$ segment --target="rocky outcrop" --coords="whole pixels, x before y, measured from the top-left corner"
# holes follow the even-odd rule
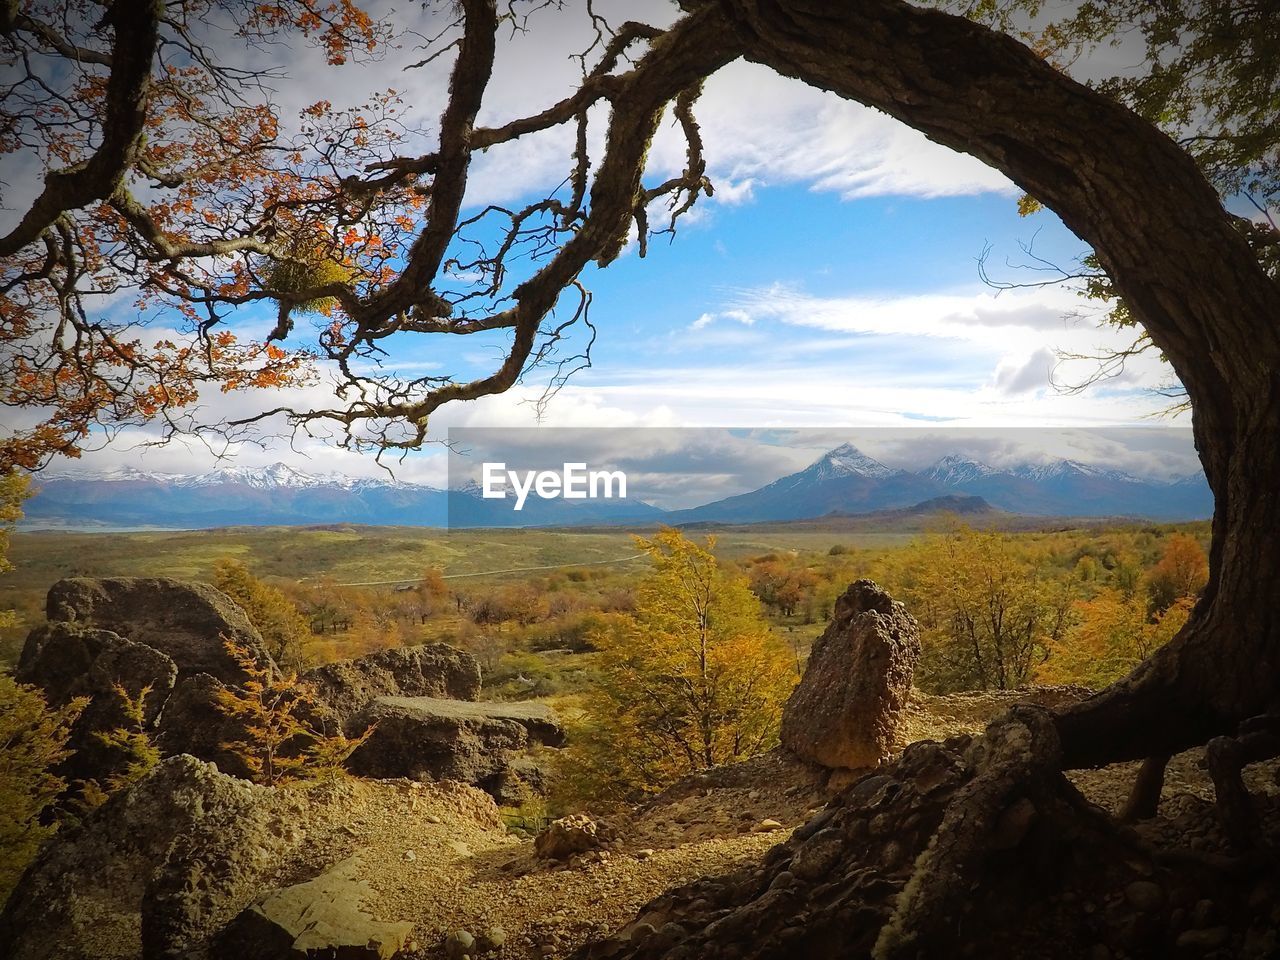
[[[126,724],[125,705],[116,687],[117,683],[132,700],[149,688],[143,704],[145,725],[151,726],[173,688],[178,672],[172,659],[152,647],[132,641],[111,631],[72,622],[53,622],[33,629],[21,654],[15,677],[20,682],[40,686],[51,706],[60,707],[81,696],[89,700],[74,725],[67,745],[74,751],[58,772],[69,781],[96,779],[102,781],[116,771],[120,758],[96,735]]]
[[[241,912],[217,939],[214,954],[246,960],[332,960],[389,960],[403,949],[413,931],[413,923],[378,921],[368,910],[374,894],[368,882],[359,878],[359,864],[354,858],[341,862],[315,879],[274,891],[261,898]]]
[[[225,746],[230,743],[245,739],[245,728],[239,720],[228,715],[219,705],[219,694],[228,689],[226,685],[208,674],[196,674],[180,680],[163,707],[156,734],[156,744],[165,756],[187,754],[216,764],[221,772],[246,778],[250,772],[242,757]]]
[[[595,821],[583,814],[576,814],[553,820],[535,839],[535,853],[545,859],[563,861],[598,848],[609,839],[608,831]]]
[[[182,755],[163,761],[131,790],[113,797],[76,828],[59,833],[24,876],[0,916],[0,955],[11,960],[106,960],[185,956],[235,917],[269,885],[282,860],[296,853],[306,836],[300,822],[301,800],[290,792],[260,787],[218,772],[212,765]]]
[[[401,777],[426,780],[451,779],[492,789],[507,769],[522,753],[537,745],[562,746],[565,738],[557,717],[547,706],[536,703],[480,703],[432,698],[378,697],[349,723],[351,736],[375,727],[369,739],[353,753],[348,762],[349,769],[358,775],[383,778]]]
[[[427,697],[475,701],[480,689],[481,675],[478,663],[470,654],[445,644],[431,644],[383,650],[356,659],[326,664],[306,672],[299,678],[313,690],[320,702],[343,727],[373,700],[379,697]]]
[[[830,768],[859,768],[873,766],[891,754],[896,730],[910,697],[912,676],[920,654],[919,627],[903,606],[870,580],[858,580],[837,601],[832,621],[813,647],[804,675],[785,707],[781,729],[781,743],[798,756]]]
[[[258,633],[242,610],[228,597],[207,584],[186,582],[165,578],[70,578],[56,582],[47,596],[47,615],[49,622],[69,622],[113,631],[136,643],[145,644],[169,656],[177,666],[180,678],[203,672],[225,683],[237,683],[244,679],[243,670],[224,648],[225,638],[245,646],[261,664],[272,662]]]

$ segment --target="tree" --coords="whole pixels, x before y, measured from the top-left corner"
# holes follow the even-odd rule
[[[1175,533],[1168,538],[1162,556],[1150,573],[1148,581],[1148,590],[1151,607],[1155,611],[1164,611],[1181,599],[1194,601],[1209,580],[1208,558],[1197,540],[1188,534]]]
[[[222,558],[215,563],[213,585],[230,597],[241,607],[262,636],[267,650],[279,665],[287,669],[298,669],[304,662],[304,644],[311,634],[310,626],[294,605],[279,589],[256,578],[244,563],[233,558]]]
[[[992,730],[983,789],[956,799],[982,814],[1010,798],[1011,782],[1049,803],[1063,794],[1057,771],[1164,755],[1227,735],[1280,700],[1280,647],[1273,592],[1280,576],[1275,479],[1280,476],[1280,289],[1191,153],[1111,94],[1087,88],[1015,38],[969,20],[896,0],[835,4],[819,0],[681,0],[682,15],[666,29],[629,22],[598,34],[577,89],[540,112],[492,127],[477,123],[500,29],[518,10],[489,0],[462,0],[433,54],[452,55],[448,102],[429,144],[400,142],[394,94],[353,115],[314,105],[298,138],[279,144],[279,121],[248,78],[221,64],[198,27],[228,13],[247,40],[267,42],[289,32],[313,38],[338,62],[376,48],[387,32],[349,1],[288,0],[242,8],[219,0],[119,3],[106,8],[35,1],[0,6],[0,42],[15,74],[0,110],[0,146],[10,152],[31,145],[44,178],[0,244],[3,402],[42,411],[42,423],[6,438],[0,464],[42,465],[55,452],[74,454],[97,426],[153,420],[197,429],[199,390],[269,388],[307,377],[314,356],[338,377],[343,402],[320,408],[277,407],[220,426],[233,431],[282,417],[303,430],[331,427],[348,447],[393,452],[424,441],[430,416],[444,404],[503,392],[533,366],[550,363],[552,387],[583,360],[558,354],[567,324],[585,320],[589,299],[578,278],[587,265],[614,262],[635,230],[643,254],[658,206],[669,204],[664,229],[711,189],[694,112],[703,80],[739,57],[883,112],[1000,170],[1089,244],[1099,268],[1187,390],[1198,451],[1215,498],[1208,582],[1180,633],[1106,691],[1047,719],[1023,714]],[[575,146],[564,189],[518,210],[462,211],[472,156],[564,125]],[[949,815],[942,847],[902,900],[880,955],[890,956],[937,937],[956,897],[946,886],[947,866],[968,867],[989,816]],[[469,380],[400,374],[381,364],[382,352],[404,337],[455,336],[507,331],[509,347],[493,371]],[[167,305],[189,320],[191,338],[143,343],[134,330],[91,313],[95,293],[139,290],[148,309]],[[658,183],[645,179],[647,147],[668,110],[688,141],[685,171]],[[234,307],[275,304],[278,324],[264,341],[241,343],[225,326]],[[1265,82],[1252,94],[1246,76],[1200,69],[1192,79],[1206,92],[1230,88],[1275,117]],[[299,304],[331,310],[305,347],[293,313]],[[1188,34],[1212,37],[1215,21],[1201,5],[1180,4]],[[1273,63],[1274,19],[1256,22],[1254,58]],[[297,264],[335,264],[316,286],[299,287]],[[591,116],[604,116],[604,152],[590,156]],[[448,279],[459,271],[482,279],[462,290]]]
[[[760,605],[743,578],[724,572],[711,552],[714,539],[701,548],[674,530],[663,530],[649,540],[637,538],[638,545],[649,557],[653,570],[639,587],[636,612],[594,635],[591,642],[601,650],[600,680],[588,696],[588,718],[573,749],[595,796],[616,800],[660,789],[684,775],[753,756],[776,746],[783,705],[796,679],[788,654],[764,622]]]
[[[320,727],[322,708],[311,690],[292,673],[285,673],[259,662],[248,647],[226,639],[225,648],[240,666],[247,679],[238,687],[222,687],[217,693],[217,706],[227,716],[238,720],[243,724],[244,739],[222,744],[243,760],[255,780],[266,785],[277,785],[301,777],[332,779],[340,775],[346,759],[372,735],[372,726],[357,739],[349,739],[340,731],[330,732]]]
[[[923,628],[923,649],[918,683],[937,691],[1022,688],[1030,681],[1033,669],[1047,658],[1050,645],[1061,639],[1069,620],[1070,599],[1064,585],[1045,580],[1035,563],[1016,555],[1016,545],[1002,534],[981,532],[961,526],[946,534],[933,535],[916,549],[909,598]]]
[[[75,720],[87,704],[87,698],[76,699],[56,710],[50,709],[42,693],[35,687],[16,683],[9,675],[0,672],[0,905],[6,900],[24,869],[55,828],[41,818],[67,787],[65,780],[53,771],[72,753],[66,747]]]
[[[0,476],[0,575],[12,569],[12,564],[8,557],[10,530],[22,516],[22,503],[29,495],[29,480],[27,475],[11,470]],[[8,610],[0,610],[0,627],[9,627],[18,622],[15,612]]]
[[[763,602],[777,609],[782,616],[790,618],[800,606],[812,597],[817,586],[817,577],[812,571],[776,557],[768,557],[752,564],[750,572],[751,588]]]
[[[1039,682],[1081,684],[1098,690],[1126,676],[1137,665],[1170,640],[1186,621],[1190,613],[1192,602],[1184,597],[1150,617],[1146,605],[1134,595],[1126,595],[1122,590],[1103,588],[1092,599],[1076,601],[1073,623],[1063,636],[1049,643],[1046,659],[1034,671]]]

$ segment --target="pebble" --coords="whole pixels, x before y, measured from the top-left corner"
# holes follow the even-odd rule
[[[1145,913],[1155,912],[1161,909],[1165,902],[1165,894],[1161,887],[1154,882],[1140,880],[1130,883],[1125,889],[1125,898],[1136,909]]]

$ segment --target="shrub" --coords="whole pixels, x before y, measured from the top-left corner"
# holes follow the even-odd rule
[[[87,699],[78,699],[59,709],[50,709],[42,693],[35,687],[19,684],[6,674],[0,674],[0,836],[0,904],[5,901],[25,869],[54,828],[40,819],[67,787],[65,780],[54,772],[57,766],[70,755],[67,745],[72,726],[87,703]]]
[[[219,691],[218,707],[227,715],[240,720],[244,724],[245,739],[222,744],[243,760],[257,782],[273,786],[297,778],[330,779],[346,774],[342,764],[374,732],[372,727],[359,738],[352,741],[340,733],[331,734],[318,728],[311,718],[319,713],[319,706],[312,692],[291,673],[285,674],[259,664],[248,647],[224,638],[225,649],[237,661],[248,678],[240,689],[228,687]]]

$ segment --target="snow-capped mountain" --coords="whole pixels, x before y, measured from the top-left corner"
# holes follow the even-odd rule
[[[846,443],[828,452],[804,470],[779,479],[756,490],[669,515],[672,522],[746,522],[816,518],[832,513],[852,514],[903,509],[935,498],[962,495],[979,498],[996,509],[1014,513],[1047,516],[1126,516],[1165,519],[1207,518],[1212,512],[1212,497],[1201,474],[1172,483],[1141,478],[1117,469],[1064,459],[997,468],[962,454],[948,454],[918,472],[891,468]]]
[[[1008,471],[1012,475],[1029,479],[1039,482],[1057,480],[1074,476],[1132,483],[1144,483],[1143,479],[1123,471],[1084,463],[1067,458],[1043,463],[1027,463],[1018,465]]]
[[[1205,518],[1212,514],[1213,499],[1203,475],[1195,474],[1168,482],[1135,476],[1122,470],[1064,459],[997,468],[960,454],[948,454],[920,472],[892,468],[845,443],[824,454],[807,467],[749,492],[669,514],[640,500],[529,500],[521,514],[514,514],[506,501],[481,498],[477,486],[451,491],[379,476],[358,478],[339,474],[310,474],[281,463],[259,468],[231,466],[200,475],[173,475],[126,468],[98,473],[62,473],[37,477],[38,494],[26,504],[27,525],[190,528],[242,525],[357,524],[461,527],[713,522],[740,523],[793,520],[904,509],[938,498],[980,498],[995,509],[1021,514],[1068,517],[1125,516],[1169,520]]]
[[[897,472],[865,454],[849,443],[844,443],[825,454],[811,465],[807,470],[795,476],[803,476],[822,481],[854,476],[872,479],[883,479],[891,476]]]
[[[927,469],[922,471],[922,475],[944,485],[958,485],[993,475],[998,472],[986,464],[968,457],[956,454],[948,454],[938,460]]]
[[[704,521],[747,522],[814,518],[835,512],[862,513],[910,506],[945,493],[930,479],[905,471],[892,469],[863,453],[851,444],[845,443],[823,455],[802,471],[783,477],[757,490],[670,514],[673,522],[699,522]]]
[[[397,480],[392,477],[355,477],[335,472],[316,474],[300,471],[282,462],[263,467],[236,466],[219,468],[205,474],[172,474],[126,467],[107,471],[64,472],[48,474],[41,478],[42,482],[149,482],[169,485],[176,489],[195,489],[228,485],[237,485],[259,490],[288,489],[310,489],[322,487],[353,489],[360,487],[389,487],[405,489],[419,489],[424,485]]]
[[[336,473],[310,474],[278,462],[265,467],[230,466],[199,475],[162,473],[126,468],[111,471],[49,474],[36,478],[37,495],[25,505],[25,526],[73,526],[195,528],[248,525],[304,525],[346,523],[378,525],[459,527],[606,524],[656,516],[663,512],[638,500],[578,501],[530,499],[520,514],[513,514],[506,502],[481,499],[478,488],[452,492],[387,476],[354,477]]]

